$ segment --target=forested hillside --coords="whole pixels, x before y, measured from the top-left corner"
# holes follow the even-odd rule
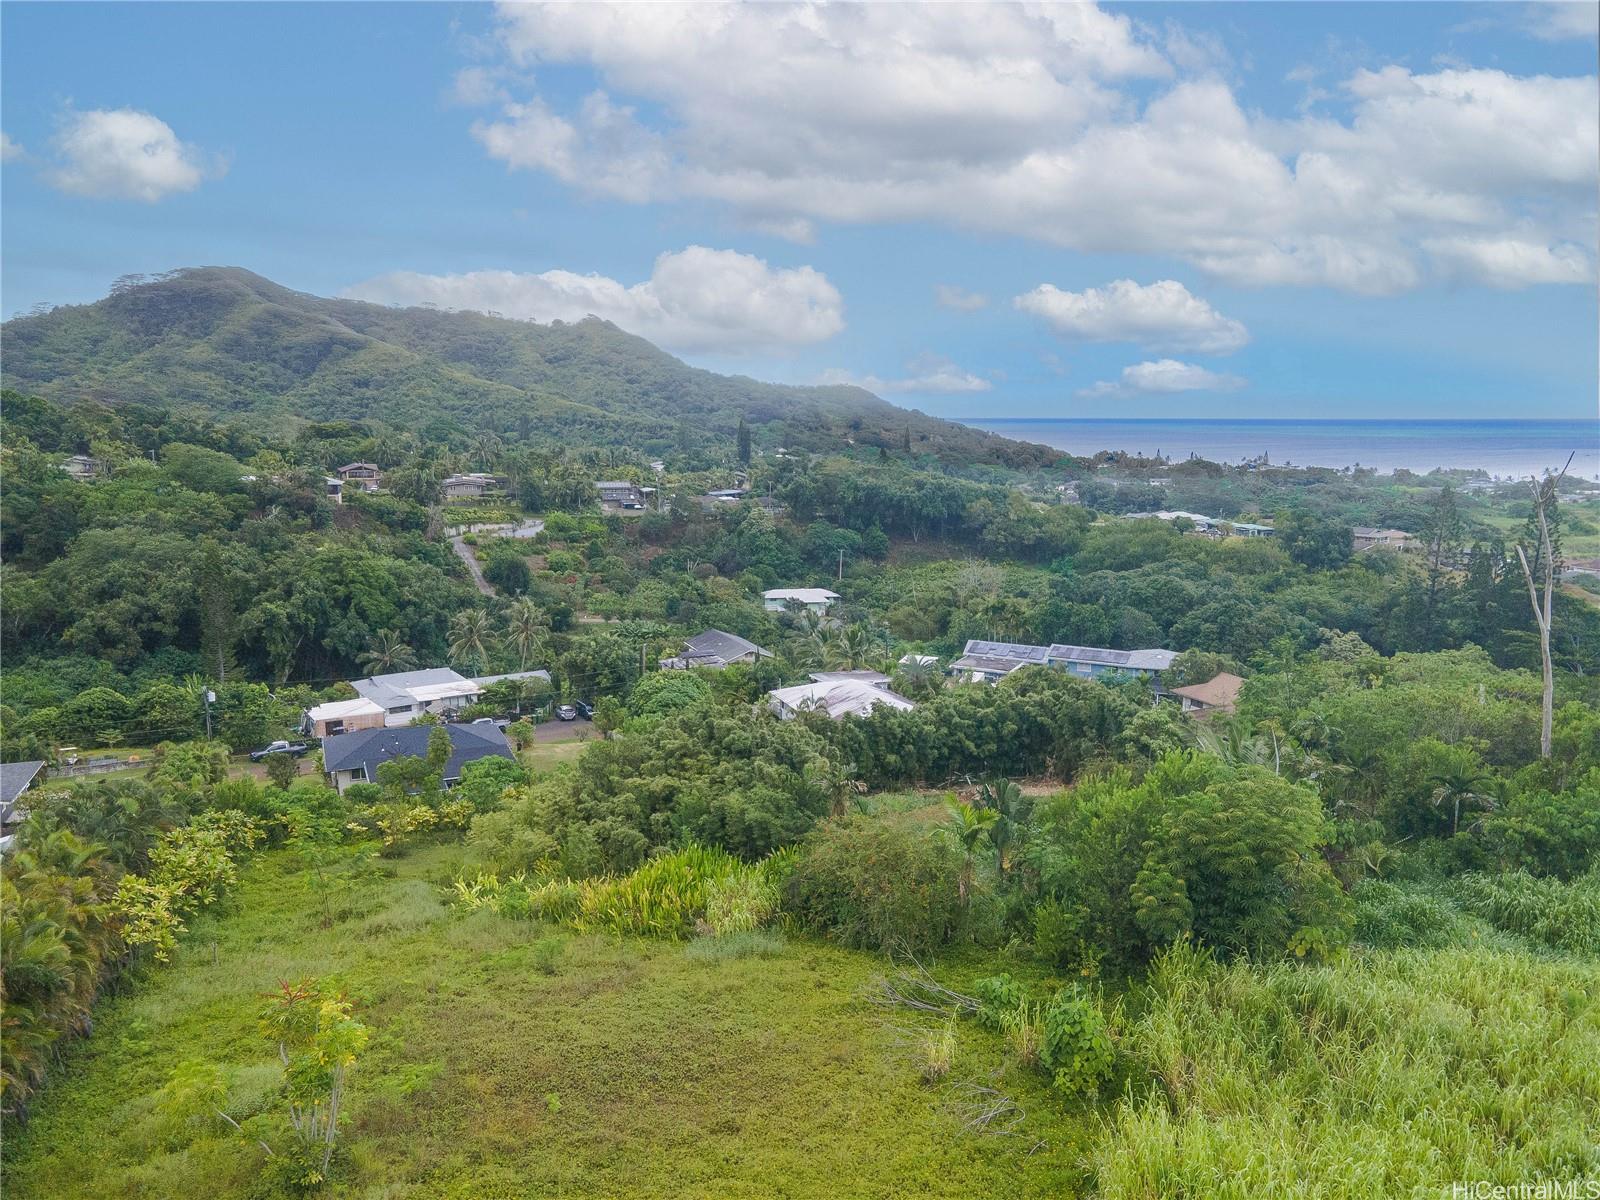
[[[647,342],[597,318],[545,325],[467,312],[390,308],[359,301],[325,299],[287,289],[241,268],[207,267],[121,280],[104,300],[8,321],[3,330],[5,386],[54,399],[196,407],[212,415],[378,420],[443,436],[452,429],[487,430],[561,444],[620,444],[651,453],[734,433],[742,417],[773,445],[817,449],[853,442],[899,446],[909,437],[921,450],[967,461],[1030,465],[1059,459],[1059,451],[1019,443],[896,407],[855,387],[786,387],[692,368]]]

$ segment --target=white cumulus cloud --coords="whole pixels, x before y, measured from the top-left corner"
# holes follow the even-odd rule
[[[1516,239],[1594,252],[1600,95],[1594,75],[1564,78],[1465,67],[1416,72],[1397,66],[1355,73],[1328,91],[1330,115],[1247,113],[1218,69],[1228,49],[1169,25],[1162,33],[1091,5],[516,4],[502,6],[496,38],[524,99],[508,99],[473,128],[488,153],[511,168],[546,172],[574,187],[635,202],[708,199],[727,205],[745,225],[810,232],[812,224],[926,221],[1029,239],[1081,251],[1176,256],[1227,282],[1250,286],[1330,286],[1358,293],[1394,293],[1433,282],[1438,260],[1420,244],[1428,238]],[[599,86],[575,106],[538,96],[532,70],[572,65],[593,70]],[[1572,23],[1577,4],[1550,9],[1556,23]],[[1534,263],[1526,282],[1542,282],[1550,272]]]
[[[1424,240],[1423,245],[1445,273],[1461,280],[1499,288],[1514,289],[1540,283],[1587,283],[1595,278],[1595,262],[1580,246],[1569,244],[1551,246],[1542,241],[1508,238],[1457,238]]]
[[[60,190],[84,196],[154,202],[172,194],[191,191],[215,170],[199,149],[180,140],[168,124],[149,113],[127,108],[70,113],[53,143],[59,162],[46,173],[49,181]]]
[[[15,141],[6,133],[0,130],[0,162],[9,162],[24,155],[25,151],[23,146]]]
[[[909,394],[953,394],[987,392],[993,387],[990,381],[961,368],[949,360],[933,356],[923,356],[906,364],[906,375],[898,378],[885,378],[873,374],[859,375],[839,369],[825,371],[818,381],[824,384],[843,384],[860,387],[880,395]]]
[[[1223,316],[1177,281],[1162,280],[1146,286],[1125,278],[1101,287],[1070,293],[1047,283],[1014,298],[1014,307],[1039,317],[1063,339],[1081,342],[1135,342],[1150,350],[1226,354],[1242,348],[1250,339],[1244,324]]]
[[[821,342],[844,328],[842,297],[826,276],[810,267],[774,268],[761,259],[733,251],[691,246],[658,256],[649,280],[630,285],[602,275],[553,270],[535,274],[498,270],[436,275],[397,271],[351,286],[343,295],[381,303],[488,311],[519,319],[576,321],[592,314],[671,349],[687,352],[753,353]]]
[[[1129,397],[1197,391],[1224,392],[1238,390],[1248,382],[1237,375],[1218,373],[1199,366],[1171,359],[1161,359],[1137,363],[1124,368],[1117,381],[1102,381],[1078,393],[1085,397]]]
[[[937,284],[934,289],[936,302],[942,307],[950,310],[970,312],[980,310],[988,305],[988,297],[981,293],[973,292],[952,284]]]

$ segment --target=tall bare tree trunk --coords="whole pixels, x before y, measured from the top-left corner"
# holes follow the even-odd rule
[[[1538,561],[1541,568],[1542,598],[1523,547],[1520,542],[1515,549],[1528,587],[1530,600],[1540,637],[1543,691],[1542,696],[1541,759],[1550,759],[1552,752],[1553,713],[1553,667],[1551,649],[1552,608],[1555,578],[1554,552],[1546,507],[1558,503],[1558,485],[1572,459],[1571,455],[1560,473],[1541,484],[1533,483],[1534,509],[1539,533]]]

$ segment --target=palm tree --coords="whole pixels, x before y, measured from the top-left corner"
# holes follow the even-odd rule
[[[873,636],[865,625],[857,623],[842,630],[830,642],[825,657],[829,666],[836,669],[855,670],[866,668],[874,658]]]
[[[483,471],[490,471],[499,458],[503,445],[499,436],[490,430],[484,430],[476,434],[472,443],[472,456]]]
[[[1495,799],[1491,790],[1496,781],[1495,777],[1485,770],[1470,751],[1461,751],[1451,755],[1446,765],[1428,775],[1427,782],[1433,785],[1432,802],[1436,808],[1449,804],[1452,808],[1452,837],[1457,833],[1463,802],[1492,811],[1495,806]]]
[[[490,644],[493,640],[493,626],[488,613],[481,609],[469,609],[457,613],[450,622],[448,651],[451,661],[470,666],[481,666],[488,658]]]
[[[374,675],[410,669],[416,665],[415,653],[409,645],[403,641],[399,631],[387,628],[377,633],[367,650],[358,655],[358,662],[368,675]]]
[[[1020,840],[1025,798],[1018,784],[1006,778],[997,778],[984,784],[980,792],[980,799],[984,807],[997,814],[989,835],[996,852],[997,873],[1003,882],[1012,865],[1013,849]]]
[[[936,690],[936,682],[938,675],[936,665],[922,660],[927,656],[915,655],[899,666],[897,685],[900,691],[914,699],[926,698]]]
[[[506,614],[507,643],[516,653],[522,670],[527,670],[536,653],[542,650],[549,631],[549,617],[530,597],[522,597],[512,603]]]
[[[953,840],[962,854],[962,863],[958,880],[958,894],[963,907],[968,904],[974,880],[976,855],[979,847],[989,836],[999,817],[998,811],[990,808],[982,808],[953,798],[945,802],[952,821],[943,827],[947,837]]]

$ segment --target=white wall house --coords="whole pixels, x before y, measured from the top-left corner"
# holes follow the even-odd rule
[[[827,612],[832,605],[840,599],[839,594],[824,588],[790,588],[786,589],[774,589],[764,592],[764,605],[767,611],[776,613],[788,611],[791,605],[797,605],[820,615]]]

